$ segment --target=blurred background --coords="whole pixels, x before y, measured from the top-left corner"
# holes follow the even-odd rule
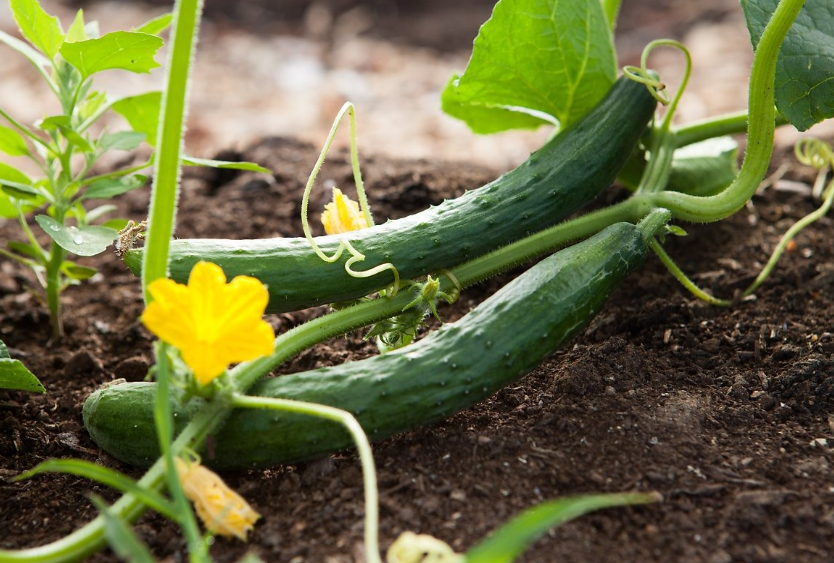
[[[224,149],[238,149],[265,135],[292,136],[321,145],[340,106],[349,99],[357,106],[360,151],[413,158],[436,158],[471,161],[504,170],[516,164],[542,143],[550,131],[509,133],[488,137],[474,136],[465,126],[441,113],[439,95],[452,73],[465,68],[478,27],[490,16],[493,0],[255,0],[237,1],[207,0],[196,62],[186,143],[189,154],[208,157]],[[662,37],[681,39],[692,51],[694,68],[689,90],[679,110],[679,121],[689,121],[746,107],[746,84],[752,53],[738,0],[702,0],[693,3],[670,0],[624,0],[617,36],[621,64],[635,64],[646,42]],[[56,106],[28,62],[4,46],[0,46],[0,105],[25,123],[42,117],[44,109]],[[46,10],[59,16],[66,27],[77,9],[84,8],[86,20],[99,20],[103,32],[130,28],[170,9],[172,2],[157,0],[142,2],[113,1],[41,0]],[[98,86],[110,89],[117,96],[161,87],[162,75],[159,69],[148,76],[127,76],[123,73],[101,73]],[[675,84],[682,72],[682,58],[672,50],[659,50],[651,62],[669,84]],[[0,29],[16,34],[8,4],[0,4]],[[346,143],[346,130],[338,142]]]

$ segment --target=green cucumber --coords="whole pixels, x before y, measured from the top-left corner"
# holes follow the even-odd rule
[[[595,108],[585,117],[549,141],[522,164],[489,184],[419,213],[345,235],[366,260],[353,266],[357,270],[366,270],[383,263],[393,263],[402,279],[414,278],[454,266],[556,224],[595,198],[613,181],[639,140],[657,105],[645,86],[621,77]],[[185,282],[194,264],[202,259],[221,265],[229,278],[242,274],[256,277],[268,286],[270,297],[268,312],[282,312],[362,297],[391,284],[394,278],[388,272],[367,278],[351,277],[343,268],[344,257],[338,264],[328,264],[319,259],[304,238],[275,238],[259,240],[181,239],[173,241],[170,250],[170,277],[179,282]],[[340,235],[316,238],[317,244],[330,256],[342,240]],[[141,270],[142,248],[126,252],[125,261],[135,274]]]
[[[450,416],[480,401],[525,374],[579,330],[591,319],[615,286],[642,263],[647,253],[646,237],[652,235],[629,223],[617,223],[584,241],[548,257],[504,287],[457,322],[445,325],[416,343],[384,355],[336,366],[264,380],[253,386],[249,394],[309,401],[342,408],[354,414],[372,440]],[[219,469],[262,467],[310,458],[352,446],[351,438],[337,423],[308,416],[261,410],[234,410],[223,428],[207,441],[210,446],[204,454],[204,462]],[[148,466],[160,455],[153,421],[154,383],[128,383],[99,389],[86,400],[83,410],[84,423],[95,443],[115,457],[133,465]],[[194,398],[184,406],[172,405],[178,433],[204,402]]]

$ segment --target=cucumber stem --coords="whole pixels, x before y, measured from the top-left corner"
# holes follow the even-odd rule
[[[382,563],[379,553],[378,534],[379,515],[377,482],[375,464],[369,440],[356,418],[344,410],[324,405],[294,400],[248,396],[236,393],[231,396],[231,404],[235,407],[269,409],[308,415],[332,420],[344,426],[351,435],[358,451],[363,474],[365,497],[365,528],[364,532],[366,560],[370,563]]]
[[[772,153],[776,114],[774,102],[774,86],[777,58],[784,38],[804,4],[806,0],[781,0],[766,27],[755,52],[749,87],[749,112],[747,149],[741,169],[733,183],[723,191],[715,196],[701,197],[675,192],[663,192],[635,197],[647,197],[655,206],[669,208],[676,218],[694,222],[714,222],[731,215],[744,206],[757,189],[768,169]]]

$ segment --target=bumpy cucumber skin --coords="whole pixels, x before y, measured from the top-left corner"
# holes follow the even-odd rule
[[[612,183],[638,141],[657,104],[644,85],[621,77],[603,99],[587,116],[548,142],[524,163],[489,184],[419,213],[347,235],[354,247],[367,259],[353,268],[365,271],[381,263],[394,263],[402,279],[413,278],[454,266],[556,224],[594,199]],[[394,281],[390,271],[368,278],[353,278],[344,271],[344,257],[336,264],[325,263],[316,256],[304,237],[239,241],[211,239],[185,239],[172,241],[170,252],[170,277],[184,284],[195,263],[203,259],[221,265],[229,278],[242,274],[256,277],[267,285],[270,293],[269,312],[291,311],[322,304],[355,299],[381,289]],[[324,236],[315,240],[329,256],[335,251],[342,236]],[[142,249],[126,253],[125,262],[135,274],[141,270]]]
[[[638,228],[628,223],[617,223],[585,241],[552,255],[521,275],[454,324],[448,324],[413,345],[380,356],[336,366],[260,381],[249,394],[309,401],[342,408],[354,414],[372,439],[379,439],[410,428],[442,419],[473,405],[528,372],[588,323],[617,284],[644,261],[648,249]],[[237,469],[269,466],[309,458],[351,447],[352,441],[340,425],[313,417],[266,410],[234,410],[221,431],[211,438],[203,461],[219,469]],[[148,466],[159,456],[153,421],[154,384],[130,383],[103,388],[89,397],[83,408],[84,423],[94,441],[111,455],[130,464]],[[174,407],[177,427],[182,428],[202,401],[193,399],[186,408]]]

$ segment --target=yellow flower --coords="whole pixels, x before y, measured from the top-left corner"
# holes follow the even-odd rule
[[[141,318],[144,325],[156,336],[179,349],[185,362],[192,370],[199,383],[205,385],[223,373],[230,364],[254,359],[271,353],[273,349],[274,332],[270,325],[262,319],[268,300],[267,290],[261,282],[249,276],[236,276],[228,285],[223,271],[218,265],[201,261],[193,267],[186,286],[167,279],[154,280],[147,288],[153,298]]]
[[[338,188],[333,188],[333,201],[325,205],[321,218],[325,231],[329,235],[345,233],[345,232],[367,228],[369,225],[361,211],[357,202],[344,195]]]
[[[254,511],[242,497],[228,487],[219,476],[195,461],[187,462],[179,458],[174,459],[178,476],[186,496],[193,504],[198,515],[206,527],[213,533],[229,537],[234,536],[246,542],[248,532],[252,529],[255,522],[260,518],[260,514]]]

